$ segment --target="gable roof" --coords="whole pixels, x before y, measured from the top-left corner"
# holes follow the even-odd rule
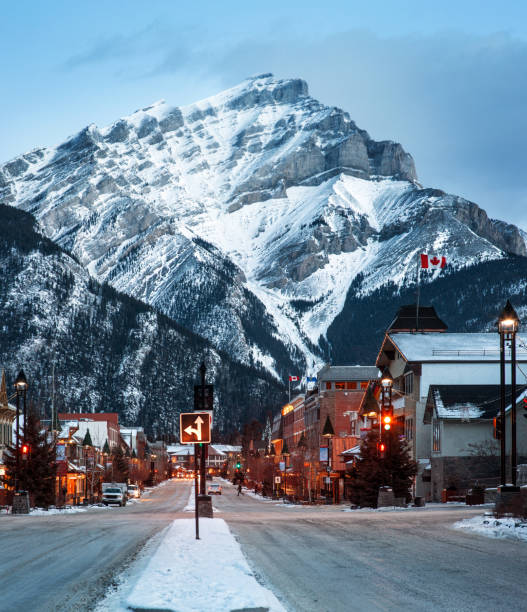
[[[419,306],[419,309],[415,303],[410,305],[404,305],[400,307],[394,319],[388,328],[388,332],[430,331],[444,332],[449,328],[438,316],[433,306]]]
[[[424,423],[430,423],[434,415],[439,419],[458,420],[490,420],[499,415],[500,411],[500,385],[430,385],[424,417]],[[517,385],[516,390],[516,404],[527,395],[527,385]],[[511,405],[512,389],[510,385],[505,385],[506,411],[510,410]]]

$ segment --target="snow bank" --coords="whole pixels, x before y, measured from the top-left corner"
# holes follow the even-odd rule
[[[248,608],[263,608],[273,612],[285,612],[284,608],[270,591],[257,582],[238,544],[223,519],[201,519],[200,520],[200,540],[195,540],[195,525],[193,519],[181,519],[173,522],[125,601],[123,608],[156,610],[195,612],[223,612]]]
[[[33,508],[29,511],[31,516],[44,516],[64,514],[69,514],[80,513],[85,512],[89,510],[105,510],[118,506],[107,506],[100,504],[93,504],[95,505],[81,506],[67,506],[63,508],[50,508],[46,510],[42,508]]]
[[[474,517],[456,522],[453,526],[454,528],[473,532],[490,538],[501,539],[513,539],[527,541],[527,521],[517,518],[508,517],[504,518],[496,518],[490,515],[479,516]]]

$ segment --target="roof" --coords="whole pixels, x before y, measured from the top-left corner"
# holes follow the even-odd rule
[[[118,426],[118,413],[59,413],[58,416],[59,420],[63,421],[70,420],[80,420],[99,421],[103,421],[110,422],[117,426]]]
[[[424,423],[430,423],[434,412],[439,419],[470,420],[490,420],[499,415],[500,409],[500,385],[430,385],[424,419]],[[527,385],[518,385],[516,389],[516,404],[527,394]],[[505,388],[506,396],[506,409],[510,410],[511,400],[511,386],[507,384]]]
[[[342,456],[356,456],[360,455],[360,444],[346,450],[341,453]]]
[[[448,327],[438,316],[433,306],[419,306],[418,311],[415,303],[410,305],[404,305],[400,307],[394,319],[388,328],[387,332],[408,331],[408,332],[417,330],[426,331],[446,331]]]
[[[355,366],[325,366],[319,371],[317,376],[320,381],[363,381],[377,379],[379,376],[379,369],[375,366],[363,366],[357,365]]]
[[[388,337],[406,360],[412,362],[499,362],[499,333],[403,333],[388,333],[385,342]],[[517,349],[517,362],[527,362],[527,349],[523,348],[520,343],[527,344],[527,336],[518,336]],[[506,350],[506,356],[510,356],[510,350]]]

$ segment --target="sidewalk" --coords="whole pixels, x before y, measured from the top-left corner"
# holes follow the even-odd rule
[[[149,550],[146,546],[148,557],[138,560],[138,571],[134,572],[133,568],[123,577],[117,590],[110,593],[96,608],[97,612],[151,611],[196,612],[237,612],[253,610],[260,612],[286,612],[273,593],[259,583],[252,572],[237,542],[223,519],[201,519],[200,521],[200,540],[195,540],[195,523],[193,519],[177,519],[165,530],[157,548]]]

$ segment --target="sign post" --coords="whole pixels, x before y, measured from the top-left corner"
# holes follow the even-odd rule
[[[194,481],[195,497],[195,525],[196,539],[200,539],[199,536],[199,525],[198,502],[198,459],[199,445],[194,443],[194,463],[195,461],[194,471],[195,483]]]

